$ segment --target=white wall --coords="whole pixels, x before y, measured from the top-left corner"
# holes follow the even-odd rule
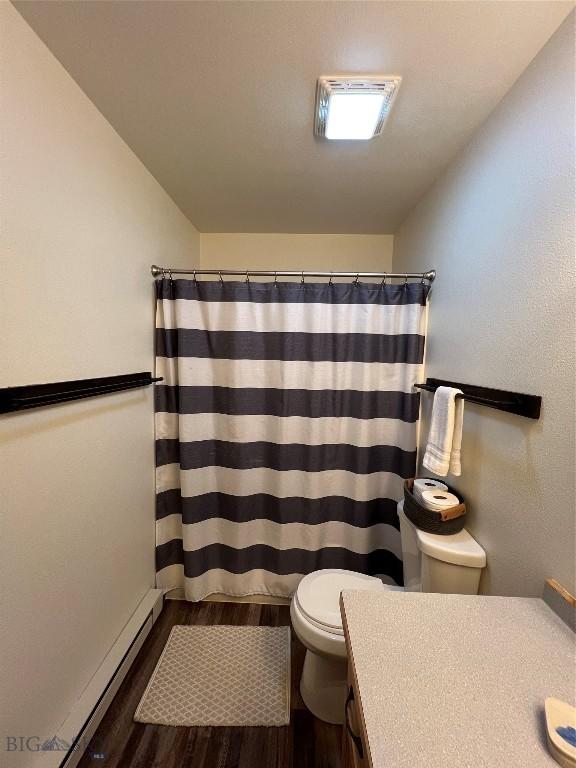
[[[2,220],[0,326],[2,330],[0,387],[153,370],[153,295],[149,264],[195,265],[200,236],[10,4],[0,3],[2,134],[0,215]],[[5,735],[52,737],[147,589],[154,585],[153,404],[150,388],[0,418],[1,505],[2,661],[1,765],[30,767],[42,763],[42,754],[5,753]]]
[[[289,234],[201,233],[201,266],[209,270],[214,268],[243,269],[248,268],[265,270],[372,271],[392,271],[393,235],[313,234]]]
[[[483,581],[484,592],[511,595],[541,595],[545,577],[556,577],[568,587],[575,587],[575,546],[574,429],[575,425],[574,272],[574,17],[573,13],[522,75],[465,150],[402,225],[395,238],[394,268],[416,270],[433,266],[439,271],[431,299],[427,361],[427,376],[543,395],[542,418],[537,422],[478,406],[466,405],[462,478],[450,479],[468,498],[471,512],[470,529],[488,551],[489,569]],[[428,407],[431,396],[422,396]],[[426,422],[421,435],[428,435]]]

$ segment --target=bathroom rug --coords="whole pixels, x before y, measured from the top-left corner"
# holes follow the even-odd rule
[[[290,721],[290,627],[234,626],[178,626],[173,627],[165,647],[134,715],[134,720],[138,722],[178,726],[284,726]]]

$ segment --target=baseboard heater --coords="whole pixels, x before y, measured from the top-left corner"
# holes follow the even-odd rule
[[[161,612],[163,603],[163,591],[158,589],[150,589],[141,601],[84,691],[75,704],[71,712],[52,740],[53,745],[42,750],[42,768],[76,768],[128,671]]]

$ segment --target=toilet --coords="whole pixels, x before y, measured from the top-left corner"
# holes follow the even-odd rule
[[[342,724],[344,720],[344,707],[347,689],[347,657],[339,603],[341,591],[346,589],[375,591],[400,590],[458,594],[477,594],[481,572],[486,564],[486,553],[466,530],[447,536],[426,533],[416,528],[403,513],[403,500],[398,503],[405,588],[393,587],[384,584],[379,578],[341,569],[324,569],[306,575],[301,581],[291,602],[290,611],[294,631],[307,650],[300,685],[300,691],[305,704],[316,717],[329,723]]]

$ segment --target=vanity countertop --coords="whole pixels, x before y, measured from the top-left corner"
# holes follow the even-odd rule
[[[575,635],[541,599],[390,592],[377,592],[343,591],[341,605],[347,646],[369,765],[373,768],[539,768],[558,766],[547,751],[543,710],[545,697],[552,696],[573,704],[576,690]]]

